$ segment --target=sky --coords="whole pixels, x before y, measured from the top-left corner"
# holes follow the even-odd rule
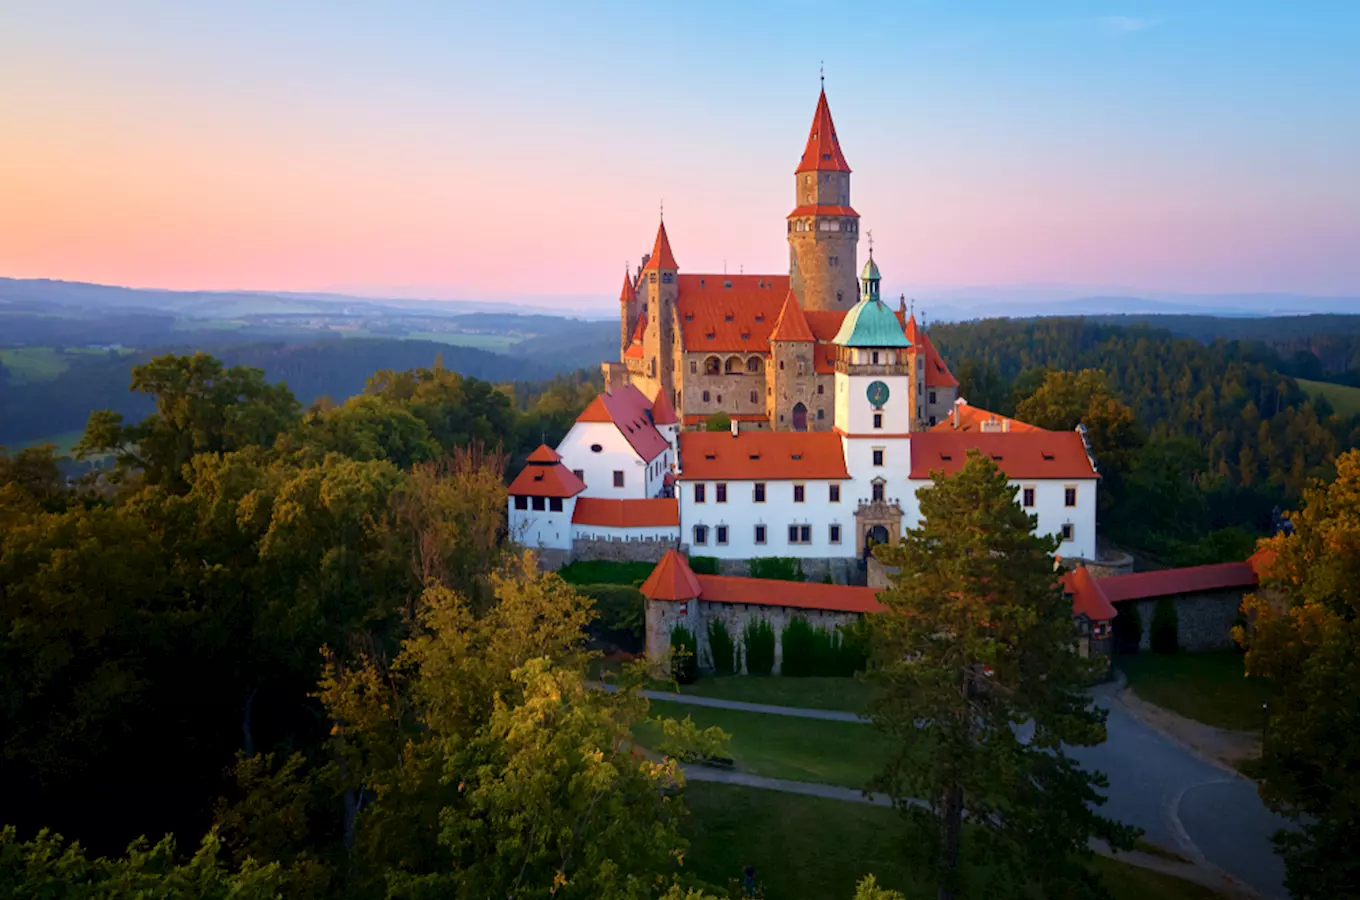
[[[786,216],[793,206],[793,180],[817,100],[819,65],[852,178],[852,202],[874,239],[886,286],[1095,285],[1197,293],[1270,292],[1360,296],[1360,2],[1027,2],[770,3],[448,2],[43,0],[0,4],[0,274],[177,289],[332,290],[454,299],[539,298],[548,303],[615,302],[622,270],[651,248],[661,207],[681,271],[787,273]]]

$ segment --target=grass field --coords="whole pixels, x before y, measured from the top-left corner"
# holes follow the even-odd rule
[[[29,383],[54,379],[69,367],[69,361],[52,347],[22,347],[0,350],[0,361],[10,373],[15,384]]]
[[[452,332],[410,332],[405,336],[410,339],[424,340],[497,352],[502,352],[523,339],[522,335]]]
[[[1235,652],[1164,654],[1143,653],[1117,657],[1116,665],[1126,675],[1129,686],[1141,699],[1208,725],[1231,730],[1259,730],[1262,724],[1262,702],[1270,697],[1270,684],[1267,680],[1245,677],[1243,655]]]
[[[690,716],[699,728],[719,727],[731,735],[731,755],[741,771],[768,777],[862,788],[887,759],[890,745],[886,739],[868,725],[716,709],[654,700],[651,707],[652,715],[680,719]],[[657,726],[645,723],[635,730],[636,739],[646,747],[660,734]]]
[[[684,790],[686,804],[692,813],[683,828],[691,844],[684,866],[709,883],[725,888],[731,878],[740,879],[744,865],[753,865],[768,900],[850,900],[856,883],[867,874],[874,874],[881,886],[902,891],[913,900],[935,897],[935,890],[906,859],[904,826],[897,812],[882,807],[726,785],[691,782]],[[1100,857],[1093,863],[1115,900],[1212,900],[1220,895],[1194,884]],[[965,834],[964,852],[966,864],[968,842]]]
[[[1360,387],[1342,385],[1326,382],[1296,379],[1300,387],[1312,397],[1322,396],[1326,398],[1337,412],[1344,416],[1360,415]]]
[[[729,700],[774,705],[855,712],[864,712],[873,689],[869,686],[847,677],[808,677],[748,676],[737,675],[718,677],[702,677],[695,684],[679,686],[679,693]]]

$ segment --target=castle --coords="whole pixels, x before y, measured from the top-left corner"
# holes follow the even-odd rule
[[[824,92],[820,94],[805,148],[795,171],[795,206],[786,218],[790,262],[788,275],[682,274],[662,220],[652,249],[631,276],[625,275],[620,298],[620,360],[603,364],[606,391],[613,393],[631,384],[649,398],[663,392],[686,426],[698,425],[720,411],[745,428],[785,431],[830,431],[835,427],[837,398],[833,390],[837,361],[834,339],[862,293],[856,277],[860,221],[850,202],[851,175]],[[913,315],[900,302],[895,318],[906,341],[893,366],[907,375],[911,402],[906,431],[920,431],[945,419],[957,398],[958,384]],[[879,274],[871,247],[864,273],[878,292]]]

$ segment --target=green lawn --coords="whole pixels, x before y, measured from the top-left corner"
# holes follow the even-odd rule
[[[819,709],[863,712],[873,689],[868,685],[847,677],[810,677],[738,676],[702,677],[695,684],[679,686],[679,693],[754,703]]]
[[[691,782],[683,791],[691,814],[683,828],[691,844],[684,866],[711,885],[726,886],[731,878],[740,879],[745,864],[753,865],[769,900],[849,900],[856,883],[867,874],[875,875],[880,885],[905,892],[912,899],[934,897],[935,891],[904,858],[904,828],[897,812],[882,807],[726,785]],[[1192,883],[1099,857],[1093,863],[1115,900],[1212,900],[1220,895]]]
[[[1342,385],[1326,382],[1296,379],[1300,387],[1311,396],[1325,396],[1334,409],[1343,416],[1360,415],[1360,387]]]
[[[570,584],[580,585],[593,584],[615,584],[637,586],[643,582],[655,567],[655,563],[639,562],[576,561],[558,570],[558,574]]]
[[[15,383],[29,383],[54,379],[69,367],[68,361],[52,347],[21,347],[0,350],[0,362],[6,367]]]
[[[887,759],[890,745],[885,738],[868,725],[716,709],[654,700],[651,706],[652,715],[680,719],[690,716],[699,728],[719,727],[731,735],[731,753],[739,770],[760,776],[861,788],[876,774]],[[657,726],[645,722],[634,729],[638,742],[649,747],[659,733]]]
[[[1126,674],[1129,685],[1141,699],[1184,716],[1216,727],[1234,730],[1259,730],[1262,724],[1262,702],[1269,698],[1270,686],[1267,680],[1245,677],[1243,655],[1234,652],[1163,654],[1142,653],[1117,657],[1116,666]]]

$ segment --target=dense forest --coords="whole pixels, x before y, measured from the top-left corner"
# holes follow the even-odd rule
[[[1273,508],[1295,504],[1311,478],[1328,477],[1337,454],[1360,443],[1360,417],[1337,415],[1325,401],[1312,401],[1282,369],[1280,356],[1259,342],[1177,340],[1165,331],[1102,324],[1080,319],[1046,319],[1029,321],[997,320],[934,326],[930,334],[960,380],[960,393],[972,404],[1004,414],[1034,417],[1036,410],[1022,408],[1052,372],[1096,371],[1113,398],[1130,409],[1135,427],[1125,429],[1118,443],[1105,446],[1104,534],[1173,563],[1187,564],[1243,557],[1256,536],[1271,528]],[[1072,426],[1083,415],[1056,415],[1048,425]],[[1088,380],[1086,393],[1100,389]]]

